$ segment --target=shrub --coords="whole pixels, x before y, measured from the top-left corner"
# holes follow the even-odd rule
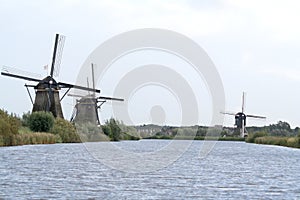
[[[72,143],[81,142],[79,135],[76,132],[74,125],[69,122],[68,121],[61,118],[56,118],[53,126],[50,132],[54,134],[59,135],[63,143]]]
[[[3,137],[4,136],[0,135],[0,146],[4,146],[5,145],[4,142]]]
[[[31,132],[33,133],[20,134],[14,135],[12,139],[12,145],[19,145],[36,144],[51,144],[62,141],[59,135],[56,135],[49,133]]]
[[[31,114],[29,110],[27,113],[23,113],[21,121],[22,122],[22,126],[29,127],[29,125],[28,120]]]
[[[255,143],[260,144],[276,145],[283,146],[287,146],[287,137],[283,137],[271,136],[265,136],[263,137],[259,137],[255,138]]]
[[[298,144],[299,140],[297,137],[291,137],[287,139],[287,146],[290,147],[299,147],[299,142]]]
[[[18,134],[18,130],[21,124],[20,125],[20,121],[16,116],[12,115],[7,115],[9,114],[5,111],[0,109],[0,137],[1,135],[0,142],[0,146],[8,146],[12,144],[12,136]]]
[[[30,129],[35,132],[48,132],[52,127],[54,123],[54,118],[52,114],[53,113],[48,112],[40,111],[36,112],[33,112],[28,118],[28,124]]]
[[[111,129],[109,125],[102,125],[101,127],[104,134],[108,136],[112,135],[111,134]]]
[[[261,137],[263,137],[269,135],[265,132],[257,132],[253,134],[249,134],[249,135],[246,140],[246,142],[253,143],[254,143],[256,138]]]
[[[86,122],[88,123],[76,123],[76,128],[77,132],[79,135],[82,142],[91,142],[104,141],[108,141],[110,140],[108,136],[110,134],[105,135],[101,129],[101,128],[97,126],[97,125],[90,122]]]
[[[102,126],[102,129],[104,134],[109,136],[112,141],[118,141],[120,140],[121,130],[120,125],[119,127],[120,122],[119,121],[112,118],[111,119],[106,121],[105,123],[106,124]]]

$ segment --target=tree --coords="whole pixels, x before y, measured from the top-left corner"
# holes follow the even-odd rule
[[[20,120],[14,115],[10,115],[5,111],[1,109],[0,110],[0,146],[4,145],[7,146],[12,144],[12,139],[14,135],[18,134],[18,130],[21,125]]]
[[[119,121],[112,118],[111,119],[106,121],[105,124],[106,125],[102,125],[102,129],[104,134],[108,136],[109,136],[112,141],[119,141],[120,139],[121,132],[121,128],[119,126]]]
[[[76,132],[76,130],[73,124],[72,124],[68,121],[61,118],[56,118],[53,126],[51,130],[51,133],[58,135],[61,137],[63,143],[70,143],[81,142],[79,135]]]
[[[53,114],[49,112],[39,111],[37,112],[33,112],[28,118],[28,124],[30,129],[35,132],[48,132],[52,127],[54,123],[54,119]]]
[[[287,122],[280,121],[279,120],[277,124],[271,124],[267,129],[268,132],[270,132],[270,135],[275,136],[289,136],[293,135],[293,132],[290,126]]]
[[[23,113],[21,121],[22,122],[22,126],[30,127],[29,126],[28,120],[31,114],[29,110],[27,113]]]

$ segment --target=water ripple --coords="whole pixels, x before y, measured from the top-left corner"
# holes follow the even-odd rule
[[[207,157],[199,159],[198,154],[204,142],[196,140],[184,155],[171,165],[154,172],[134,174],[121,172],[107,167],[93,158],[82,144],[33,145],[13,147],[0,147],[0,199],[119,199],[300,199],[300,149],[281,148],[270,146],[248,144],[241,142],[218,142],[213,150]],[[140,152],[150,152],[170,142],[159,140],[143,140],[134,142],[120,142],[114,144],[127,151]]]

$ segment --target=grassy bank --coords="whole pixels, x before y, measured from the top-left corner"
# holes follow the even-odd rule
[[[59,135],[55,135],[50,133],[40,132],[32,132],[30,133],[26,133],[20,134],[20,133],[8,136],[6,136],[0,135],[0,146],[14,146],[19,145],[38,144],[50,144],[57,143],[61,142],[61,139]]]
[[[22,119],[14,114],[8,114],[7,111],[0,109],[0,146],[9,146],[33,144],[42,144],[65,143],[95,142],[100,141],[136,140],[140,139],[139,135],[127,126],[117,120],[111,119],[100,127],[98,125],[90,123],[83,123],[76,126],[68,121],[61,118],[55,118],[50,112],[36,112],[23,114]]]
[[[0,109],[0,146],[13,146],[17,145],[38,144],[50,144],[64,142],[68,143],[71,142],[80,142],[79,136],[76,133],[75,127],[69,122],[65,120],[58,118],[54,118],[51,113],[41,112],[37,112],[30,114],[24,114],[23,118],[20,118],[13,114],[9,114],[5,111]]]
[[[227,141],[245,141],[244,138],[234,137],[212,137],[196,136],[177,136],[177,137],[165,135],[156,135],[151,137],[143,138],[144,139],[169,139],[186,140],[210,140]]]
[[[281,137],[269,136],[265,136],[263,137],[257,137],[254,142],[254,143],[258,144],[275,145],[290,147],[296,148],[300,148],[299,138],[297,137]]]
[[[279,136],[269,136],[268,133],[264,132],[256,132],[258,133],[250,134],[249,136],[246,140],[246,142],[251,143],[261,144],[272,145],[286,146],[287,147],[300,148],[300,136],[289,137]]]

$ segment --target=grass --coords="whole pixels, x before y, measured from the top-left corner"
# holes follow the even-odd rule
[[[244,138],[236,137],[213,137],[197,136],[179,136],[175,137],[166,135],[162,135],[158,136],[156,135],[154,136],[153,136],[145,138],[143,139],[169,139],[186,140],[210,140],[227,141],[245,141],[245,139]]]
[[[23,127],[22,125],[19,129],[17,134],[11,135],[10,134],[9,138],[0,135],[0,146],[7,146],[8,143],[10,147],[11,146],[22,145],[35,144],[49,144],[60,143],[61,141],[61,139],[59,135],[55,135],[50,133],[40,132],[35,132],[31,131],[28,127]],[[5,140],[9,140],[9,142],[5,142]]]
[[[296,148],[300,148],[299,138],[297,137],[284,137],[266,136],[262,136],[264,137],[259,137],[255,138],[254,143],[258,144],[275,145],[290,147]]]
[[[40,132],[32,132],[30,133],[26,133],[14,135],[12,138],[12,145],[19,145],[38,144],[52,144],[56,143],[61,142],[61,139],[59,135],[55,135],[50,133]]]

